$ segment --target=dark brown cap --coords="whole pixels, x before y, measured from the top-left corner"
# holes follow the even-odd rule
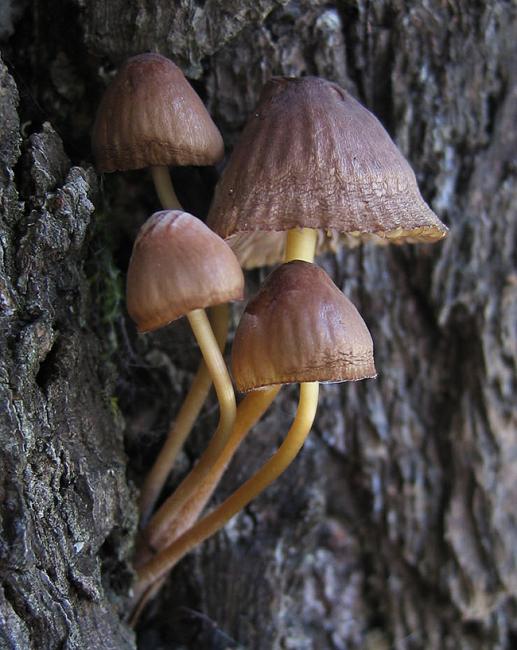
[[[158,54],[147,53],[130,58],[122,67],[105,92],[98,110],[93,132],[92,143],[98,171],[103,172],[136,169],[157,165],[212,165],[224,156],[224,147],[222,138],[201,100],[178,67],[170,60]]]
[[[135,242],[127,274],[127,307],[131,318],[135,321],[140,332],[152,331],[161,327],[195,309],[204,308],[234,300],[241,300],[243,296],[244,280],[241,268],[235,256],[227,244],[196,217],[181,211],[162,211],[153,214],[141,228]]]
[[[236,332],[232,352],[232,368],[238,389],[243,392],[272,385],[299,382],[336,382],[376,377],[373,354],[373,343],[366,325],[357,310],[319,266],[298,260],[280,266],[270,274],[256,296],[248,304]]]
[[[347,239],[366,240],[370,239],[399,242],[432,242],[445,237],[447,230],[421,197],[413,171],[376,117],[338,85],[316,77],[271,79],[265,86],[256,109],[250,117],[219,182],[208,220],[210,226],[240,252],[239,257],[246,266],[259,265],[261,256],[270,263],[278,260],[271,247],[281,250],[283,237],[274,232],[303,227],[318,229],[325,234],[346,234]],[[271,236],[263,236],[260,256],[250,251],[248,239],[258,231],[269,231]],[[257,257],[251,264],[245,261]]]

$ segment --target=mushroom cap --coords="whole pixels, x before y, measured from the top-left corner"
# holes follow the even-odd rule
[[[141,228],[135,242],[127,273],[127,307],[131,318],[135,321],[140,332],[152,331],[166,325],[191,311],[243,298],[244,277],[237,259],[227,244],[201,221],[188,213],[180,211],[161,211],[152,215]]]
[[[246,267],[279,261],[279,251],[283,251],[284,231],[298,227],[315,228],[335,239],[342,233],[349,240],[375,240],[401,242],[432,242],[445,237],[447,230],[421,197],[413,171],[377,118],[347,92],[334,83],[315,77],[298,78],[274,78],[265,85],[257,107],[250,117],[218,184],[208,220],[210,227],[228,241]],[[262,231],[258,252],[250,249],[250,232],[253,240],[258,231]],[[321,236],[320,249],[331,243]]]
[[[272,385],[299,382],[336,382],[376,377],[373,353],[373,342],[366,325],[356,308],[319,266],[306,262],[297,260],[282,265],[270,274],[255,297],[248,304],[236,331],[232,352],[232,369],[238,390],[244,392]]]
[[[99,107],[94,125],[92,141],[98,171],[103,172],[123,171],[157,165],[212,165],[224,156],[224,145],[221,135],[202,102],[181,71],[172,61],[158,54],[148,53],[130,58],[122,67],[106,90]]]

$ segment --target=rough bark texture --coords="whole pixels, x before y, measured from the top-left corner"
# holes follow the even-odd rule
[[[512,1],[343,2],[273,1],[63,0],[51,3],[10,1],[0,11],[3,62],[0,66],[0,515],[0,648],[277,649],[511,649],[517,644],[517,519],[517,415],[515,403],[517,354],[517,11]],[[362,313],[375,339],[378,380],[323,388],[317,422],[303,453],[286,475],[223,531],[177,567],[160,598],[148,610],[135,635],[122,622],[131,580],[130,556],[134,539],[136,492],[197,365],[197,350],[183,324],[140,338],[124,314],[123,281],[135,229],[157,206],[148,178],[140,172],[97,179],[90,165],[89,133],[96,105],[110,73],[126,56],[150,48],[175,59],[193,79],[231,148],[264,83],[273,74],[318,74],[342,84],[376,113],[414,166],[424,196],[452,230],[447,241],[434,247],[360,248],[320,260]],[[220,500],[267,456],[286,430],[295,409],[296,389],[287,389],[240,452],[216,497]],[[214,182],[214,172],[188,169],[175,173],[180,198],[189,210],[204,214]],[[175,474],[179,477],[197,456],[218,417],[213,401],[204,413]],[[250,294],[265,273],[249,274]]]

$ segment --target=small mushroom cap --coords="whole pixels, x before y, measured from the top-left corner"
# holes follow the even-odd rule
[[[208,220],[210,227],[228,241],[245,267],[277,262],[285,239],[284,231],[298,227],[314,228],[322,232],[319,249],[343,236],[350,242],[370,239],[387,242],[432,242],[445,237],[447,230],[421,197],[413,171],[376,117],[338,85],[316,77],[274,78],[264,86],[257,108],[250,117],[218,184]],[[258,249],[250,249],[257,231],[265,231]]]
[[[297,260],[282,265],[270,274],[256,296],[248,303],[236,332],[232,352],[232,370],[238,389],[244,392],[272,385],[299,382],[338,382],[376,377],[371,335],[358,311],[321,268],[313,264]]]
[[[106,90],[99,107],[93,131],[92,144],[99,172],[123,171],[157,165],[212,165],[224,156],[224,145],[221,135],[202,102],[181,71],[172,61],[158,54],[147,53],[130,58],[122,67]]]
[[[135,242],[127,273],[127,307],[131,318],[135,321],[140,332],[152,331],[166,325],[191,311],[243,298],[244,277],[237,259],[227,244],[201,221],[188,213],[180,211],[161,211],[152,215],[141,228]]]

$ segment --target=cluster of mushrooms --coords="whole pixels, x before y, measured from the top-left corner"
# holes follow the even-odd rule
[[[313,260],[317,252],[363,241],[392,242],[436,242],[446,235],[447,229],[421,198],[413,171],[377,119],[340,86],[320,78],[273,78],[267,83],[219,180],[206,224],[181,209],[167,169],[177,165],[213,165],[224,157],[223,139],[198,96],[175,64],[159,54],[142,54],[127,61],[105,91],[94,126],[93,148],[100,173],[149,167],[163,210],[152,215],[137,235],[127,275],[127,307],[140,332],[150,332],[186,315],[204,357],[188,394],[143,487],[140,502],[141,526],[135,561],[138,578],[134,589],[133,621],[149,598],[157,592],[169,570],[190,550],[216,532],[286,469],[303,445],[315,419],[319,382],[353,381],[376,377],[371,336],[357,309]],[[199,518],[241,441],[273,402],[283,384],[300,383],[299,403],[295,419],[282,444],[260,470],[210,513]],[[154,509],[171,468],[206,399],[213,381],[220,407],[219,422],[207,448],[192,470],[158,509]],[[232,352],[232,374],[238,393],[247,393],[237,406],[234,386],[222,355],[228,328],[228,302],[243,299],[244,281],[242,269],[278,265],[246,308],[236,332]]]

